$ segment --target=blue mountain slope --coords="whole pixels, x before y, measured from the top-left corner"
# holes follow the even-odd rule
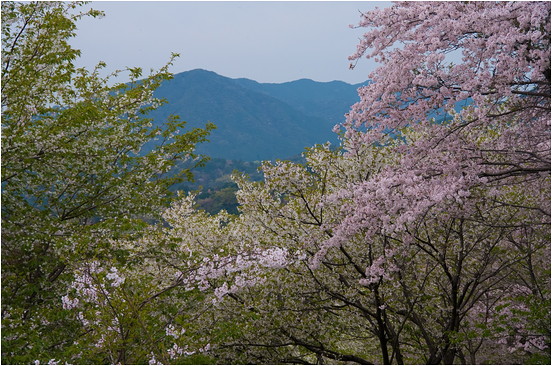
[[[359,99],[357,89],[364,84],[351,85],[341,81],[322,82],[318,82],[308,79],[303,79],[279,84],[273,83],[260,83],[247,79],[235,79],[240,85],[273,97],[278,99],[290,105],[305,114],[318,117],[332,122],[332,126],[343,121],[344,116],[349,110],[351,105]]]
[[[202,70],[193,70],[175,75],[173,79],[162,84],[155,94],[156,97],[167,99],[168,103],[150,115],[156,121],[161,121],[171,114],[177,114],[192,127],[201,127],[208,121],[215,123],[218,128],[210,135],[210,142],[199,145],[198,152],[217,158],[248,161],[286,158],[302,152],[305,147],[328,141],[337,142],[337,138],[331,130],[335,124],[341,122],[348,109],[358,98],[355,90],[359,87],[341,82],[319,83],[309,80],[299,80],[294,82],[279,84],[262,84],[251,80],[226,78],[213,72]]]

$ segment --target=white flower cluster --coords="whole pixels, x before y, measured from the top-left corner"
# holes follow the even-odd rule
[[[215,255],[211,258],[203,257],[203,263],[194,271],[183,279],[184,285],[189,289],[196,287],[203,291],[213,287],[209,281],[226,277],[233,274],[233,280],[231,286],[226,281],[220,286],[214,289],[215,298],[213,300],[215,303],[221,300],[225,295],[238,292],[240,289],[254,286],[264,282],[264,278],[261,274],[263,268],[282,268],[290,264],[291,260],[286,249],[276,247],[263,250],[257,250],[251,253],[232,256],[223,256]]]
[[[178,345],[175,342],[171,348],[166,351],[169,355],[170,359],[173,359],[180,356],[189,356],[195,354],[195,352],[193,351],[188,351],[188,345],[183,348]]]
[[[174,326],[175,325],[170,324],[165,328],[166,334],[166,335],[175,338],[173,339],[178,339],[179,337],[185,333],[185,329],[183,328],[180,330],[176,330]]]
[[[125,280],[125,278],[121,276],[120,275],[116,267],[112,267],[106,277],[108,279],[112,281],[111,285],[115,287],[117,287],[121,285]]]
[[[98,261],[94,261],[83,267],[81,271],[76,271],[75,278],[70,286],[70,290],[74,290],[76,293],[76,297],[71,297],[67,294],[61,298],[63,307],[65,309],[75,309],[81,302],[96,303],[99,301],[99,295],[101,291],[106,289],[106,284],[99,281],[101,277],[99,275],[105,272]],[[106,282],[113,287],[119,287],[126,279],[122,276],[121,276],[116,267],[111,267],[111,268],[105,277],[108,281]]]

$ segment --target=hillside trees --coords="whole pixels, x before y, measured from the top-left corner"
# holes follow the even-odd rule
[[[111,261],[115,269],[129,257],[128,249],[111,247],[110,239],[138,236],[146,220],[156,219],[169,199],[168,186],[188,176],[187,170],[169,178],[167,174],[178,160],[197,158],[193,153],[194,145],[204,140],[212,126],[180,133],[184,123],[175,116],[169,118],[163,128],[152,128],[146,113],[163,103],[152,96],[153,90],[172,75],[168,71],[172,58],[167,65],[145,77],[139,69],[127,68],[129,83],[114,83],[113,78],[124,72],[120,70],[105,78],[100,77],[101,62],[93,71],[75,68],[73,63],[80,53],[67,43],[74,34],[77,20],[84,16],[100,16],[99,12],[92,10],[80,14],[80,3],[45,2],[2,2],[2,363],[30,363],[35,361],[55,359],[72,345],[79,334],[89,332],[62,308],[62,296],[86,263],[100,261],[106,267]],[[158,147],[150,152],[140,152],[142,145],[153,139],[158,139]]]
[[[363,14],[361,25],[369,28],[352,60],[356,61],[368,54],[384,64],[371,75],[373,83],[359,90],[361,101],[353,106],[343,127],[343,151],[335,152],[319,147],[307,154],[307,165],[281,163],[264,165],[265,182],[251,183],[238,178],[241,216],[224,224],[229,233],[242,232],[241,239],[217,240],[214,249],[220,247],[222,253],[210,258],[182,281],[200,281],[196,286],[206,290],[211,286],[221,324],[232,312],[243,328],[210,350],[226,361],[241,354],[247,362],[292,363],[339,362],[373,363],[546,362],[550,355],[550,5],[545,2],[433,3],[399,3],[392,7]],[[450,115],[440,124],[431,118],[437,108]]]
[[[405,230],[388,231],[351,228],[353,232],[338,245],[326,246],[337,234],[333,229],[345,219],[351,200],[342,187],[365,183],[368,176],[379,176],[387,168],[400,169],[401,156],[391,154],[401,143],[395,141],[396,146],[370,147],[347,156],[320,146],[307,153],[307,166],[291,163],[264,164],[265,182],[253,182],[237,177],[242,214],[236,219],[217,218],[221,226],[209,229],[217,235],[198,230],[198,216],[186,202],[178,215],[172,210],[171,228],[166,232],[181,249],[182,254],[199,251],[190,242],[200,242],[205,259],[199,262],[181,261],[183,285],[200,289],[214,302],[209,330],[227,337],[212,343],[210,354],[222,362],[291,363],[343,362],[368,363],[452,363],[456,357],[468,363],[505,362],[502,355],[521,361],[546,355],[549,340],[546,327],[549,272],[549,235],[546,225],[527,230],[526,210],[491,206],[487,202],[488,189],[474,189],[464,201],[446,200],[429,208],[423,218],[409,222]],[[497,223],[495,227],[461,214],[473,205],[485,211],[487,220]],[[400,200],[399,185],[391,186],[382,194]],[[222,331],[229,322],[234,325],[232,332]],[[399,215],[392,214],[385,219],[392,223]]]

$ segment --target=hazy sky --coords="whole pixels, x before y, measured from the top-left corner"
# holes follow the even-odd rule
[[[353,1],[261,2],[201,1],[121,1],[115,2],[93,1],[85,6],[105,11],[106,16],[100,19],[85,19],[78,22],[77,36],[71,43],[83,53],[78,65],[92,67],[99,61],[106,61],[109,71],[127,66],[139,66],[146,70],[162,67],[173,51],[182,54],[170,71],[174,73],[200,68],[233,78],[244,77],[263,82],[282,82],[305,78],[321,81],[341,80],[351,83],[363,82],[376,66],[369,60],[360,61],[355,70],[350,70],[348,58],[355,50],[363,29],[351,29],[349,25],[358,23],[361,11],[390,6],[388,2]]]

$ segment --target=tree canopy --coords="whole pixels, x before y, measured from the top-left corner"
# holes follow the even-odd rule
[[[129,235],[137,235],[146,221],[155,219],[169,200],[168,186],[188,176],[186,171],[167,176],[178,160],[197,158],[199,164],[203,158],[193,154],[195,144],[204,141],[212,126],[180,133],[185,124],[176,116],[170,117],[163,128],[153,128],[146,114],[163,102],[152,97],[153,90],[171,76],[168,70],[173,58],[161,69],[143,78],[141,70],[131,68],[113,73],[109,78],[100,77],[101,62],[94,70],[77,69],[73,63],[80,53],[67,43],[74,34],[77,20],[85,16],[101,16],[97,11],[80,12],[81,4],[61,2],[2,2],[2,300],[2,361],[9,363],[29,363],[43,355],[56,355],[56,347],[64,346],[73,329],[61,308],[60,298],[65,294],[68,280],[83,261],[95,258],[115,258],[123,261],[127,253],[112,250],[108,240]],[[157,148],[147,153],[140,151],[143,145],[153,139],[158,139]],[[113,78],[125,72],[130,81],[123,83],[112,82]]]

